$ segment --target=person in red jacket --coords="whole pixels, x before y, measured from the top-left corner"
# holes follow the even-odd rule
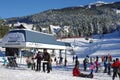
[[[109,60],[112,61],[112,57],[113,56],[109,55]]]
[[[118,73],[118,75],[120,80],[120,70],[119,72],[120,68],[120,62],[118,58],[116,58],[115,62],[111,65],[113,69],[113,73],[112,80],[114,80]]]
[[[81,73],[79,69],[78,65],[75,65],[74,69],[73,70],[73,76],[80,76]]]
[[[75,66],[73,69],[73,76],[80,77],[92,78],[94,77],[90,75],[92,74],[84,74],[80,72],[79,67],[80,66],[76,65]]]

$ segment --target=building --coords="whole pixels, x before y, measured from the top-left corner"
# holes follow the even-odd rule
[[[8,52],[10,50],[8,49],[13,49],[17,51],[19,50],[19,51],[24,48],[25,49],[34,49],[32,48],[37,49],[43,49],[58,50],[66,50],[67,48],[67,46],[65,42],[58,41],[54,38],[55,37],[49,34],[44,33],[31,30],[21,29],[15,29],[17,30],[12,30],[7,33],[9,34],[6,34],[2,40],[2,47],[6,48]],[[14,55],[13,53],[15,52],[13,52],[9,54],[11,55],[9,56],[13,56]]]
[[[14,24],[14,27],[19,27],[17,26],[23,25],[25,29],[30,30],[32,30],[33,26],[33,24],[30,24],[17,22],[17,23]],[[12,26],[12,24],[8,25],[11,26]]]

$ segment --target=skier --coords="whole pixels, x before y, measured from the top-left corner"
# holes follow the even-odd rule
[[[104,73],[107,73],[107,66],[108,68],[107,60],[105,60],[104,63]]]
[[[31,64],[29,55],[26,59],[27,67],[30,68]]]
[[[52,62],[53,62],[52,58],[50,58],[49,65],[51,72],[52,70]]]
[[[99,66],[98,59],[96,59],[95,63],[96,69],[95,71],[97,74]]]
[[[4,57],[2,58],[3,62],[3,66],[5,66],[6,63],[7,65],[7,61],[6,57]]]
[[[108,60],[112,61],[112,54],[111,56],[108,52]]]
[[[47,51],[47,49],[44,49],[43,60],[47,62],[44,62],[43,65],[43,70],[45,73],[45,65],[47,65],[47,73],[50,73],[50,55]]]
[[[41,69],[41,64],[42,56],[39,54],[42,52],[38,52],[35,58],[36,60],[37,58],[37,67],[36,71],[40,71]]]
[[[86,57],[83,61],[84,71],[86,71],[87,67],[87,61]]]
[[[118,73],[119,78],[120,80],[120,62],[118,58],[116,58],[115,62],[111,65],[113,69],[113,73],[112,80],[114,80]]]
[[[101,57],[102,63],[104,61],[105,57],[103,54]]]
[[[54,62],[56,62],[57,58],[56,60],[56,56],[54,59]]]
[[[75,65],[79,66],[79,61],[77,56],[76,58]]]
[[[34,70],[35,70],[35,64],[34,57],[32,57],[31,60],[31,69]]]
[[[90,68],[90,74],[93,75],[93,71],[95,67],[93,63],[91,63]]]
[[[111,60],[108,60],[108,65],[107,63],[108,71],[108,75],[111,75]]]

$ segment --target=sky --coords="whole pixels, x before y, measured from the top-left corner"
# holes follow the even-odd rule
[[[60,9],[62,8],[76,6],[85,5],[99,1],[100,0],[0,0],[0,17],[3,18],[19,17],[24,16],[30,15],[38,13],[51,9]],[[101,1],[108,2],[116,2],[120,1],[120,0],[103,0]]]

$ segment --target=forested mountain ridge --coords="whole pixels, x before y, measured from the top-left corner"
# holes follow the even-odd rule
[[[62,27],[65,26],[69,26],[69,32],[67,36],[83,36],[95,34],[103,34],[108,33],[115,30],[119,27],[120,23],[120,13],[118,13],[116,12],[120,10],[120,2],[116,2],[107,4],[102,3],[98,3],[84,6],[70,7],[59,9],[53,9],[45,11],[40,13],[27,16],[19,17],[12,18],[6,19],[8,24],[13,24],[17,22],[22,22],[27,23],[34,24],[34,26],[41,28],[46,27],[46,28],[50,26],[51,25],[58,25]]]

